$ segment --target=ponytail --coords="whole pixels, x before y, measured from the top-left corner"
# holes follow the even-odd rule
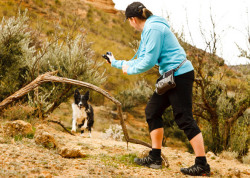
[[[143,11],[141,16],[138,18],[143,19],[147,19],[151,16],[153,15],[151,11],[145,8],[143,8],[142,11]]]

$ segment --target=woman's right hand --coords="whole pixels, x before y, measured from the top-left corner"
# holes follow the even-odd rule
[[[112,53],[109,54],[107,54],[108,59],[109,58],[111,64],[113,62],[111,61],[115,59]]]

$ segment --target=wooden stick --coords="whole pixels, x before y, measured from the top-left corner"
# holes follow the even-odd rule
[[[70,134],[74,136],[75,136],[72,132],[68,131],[64,125],[59,121],[52,120],[48,120],[48,122],[50,122],[58,124],[62,127],[63,127],[64,130]]]

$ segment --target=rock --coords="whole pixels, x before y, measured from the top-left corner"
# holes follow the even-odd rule
[[[239,169],[235,168],[233,172],[236,177],[241,177],[241,171]]]
[[[97,8],[104,10],[104,11],[109,13],[116,14],[118,12],[115,8],[115,5],[113,1],[111,0],[86,0],[87,3],[91,4]]]
[[[57,147],[57,143],[53,135],[45,131],[40,128],[40,129],[37,130],[35,136],[35,143],[39,145],[42,145],[47,148],[55,148]]]
[[[13,136],[20,135],[26,136],[27,135],[33,133],[32,125],[29,123],[22,120],[17,120],[15,121],[9,122],[8,121],[4,127],[4,132],[5,134],[13,137]]]
[[[0,137],[0,144],[7,142],[3,139],[5,138]]]
[[[58,152],[62,157],[67,158],[82,158],[86,157],[86,154],[82,152],[82,150],[78,147],[68,147],[64,146],[66,147],[62,147],[58,149]]]

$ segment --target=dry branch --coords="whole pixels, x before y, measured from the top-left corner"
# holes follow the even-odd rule
[[[124,134],[125,140],[126,138],[127,143],[129,142],[137,144],[140,144],[145,146],[151,148],[151,145],[147,143],[140,140],[129,138],[127,130],[122,114],[121,103],[117,100],[109,95],[109,93],[102,89],[92,84],[80,81],[62,77],[54,76],[58,72],[56,71],[54,72],[48,72],[44,74],[39,76],[33,81],[32,82],[16,92],[12,95],[7,98],[0,103],[0,111],[2,110],[8,105],[14,101],[20,98],[26,94],[33,90],[40,85],[47,82],[55,82],[64,83],[81,86],[84,87],[89,88],[103,95],[114,103],[116,104],[117,108],[118,116],[120,120],[120,123],[122,127]],[[162,154],[162,156],[166,166],[168,167],[169,165],[167,158]]]
[[[60,121],[48,120],[48,122],[50,122],[58,124],[67,132],[72,135],[74,135],[74,134],[66,129],[66,128]]]

